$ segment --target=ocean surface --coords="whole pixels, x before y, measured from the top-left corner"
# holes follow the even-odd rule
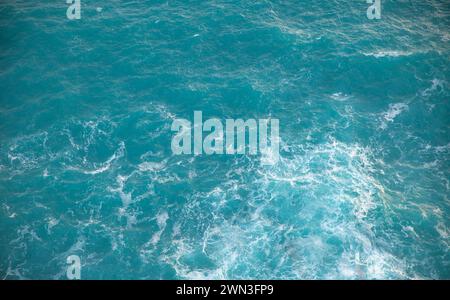
[[[381,20],[368,20],[366,0],[195,1],[187,0],[110,1],[82,0],[81,20],[68,20],[65,1],[2,0],[0,10],[0,279],[66,279],[67,256],[79,255],[84,279],[450,279],[450,0],[382,0]],[[270,117],[280,119],[280,160],[274,165],[263,165],[258,155],[172,155],[170,126],[175,118],[193,119],[194,110],[202,111],[204,118],[260,119]]]

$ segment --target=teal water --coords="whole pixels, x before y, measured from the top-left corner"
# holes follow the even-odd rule
[[[77,254],[82,260],[82,279],[377,279],[450,278],[450,160],[450,30],[450,2],[443,0],[382,1],[382,19],[368,20],[366,0],[202,1],[97,1],[82,1],[82,20],[67,20],[65,1],[4,1],[0,3],[0,279],[66,279],[66,257]],[[172,156],[170,125],[175,118],[192,119],[194,110],[203,111],[204,118],[279,118],[281,145],[279,162],[272,166],[262,165],[259,156]]]

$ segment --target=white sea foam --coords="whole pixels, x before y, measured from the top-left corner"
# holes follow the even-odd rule
[[[439,222],[435,227],[436,230],[439,234],[444,240],[449,238],[450,234],[450,232],[444,224],[443,222]]]
[[[180,278],[191,279],[214,279],[247,278],[256,270],[261,278],[312,279],[322,271],[322,262],[335,250],[323,240],[329,236],[350,243],[353,247],[346,250],[341,257],[335,257],[340,268],[336,273],[328,271],[327,278],[384,278],[388,277],[403,278],[403,266],[394,256],[372,244],[370,229],[372,225],[368,219],[371,211],[383,204],[385,196],[384,187],[372,176],[375,169],[371,150],[356,144],[349,145],[332,139],[327,143],[308,149],[295,148],[295,156],[281,157],[278,165],[268,166],[255,165],[259,176],[254,179],[255,192],[251,196],[245,198],[246,203],[251,209],[247,218],[240,220],[237,224],[232,220],[222,218],[220,212],[228,203],[227,199],[242,199],[239,193],[242,187],[239,180],[233,181],[229,177],[241,174],[238,160],[235,172],[227,174],[224,184],[194,198],[208,199],[215,220],[204,232],[200,250],[217,266],[210,269],[198,269],[184,262],[183,258],[196,251],[198,246],[185,238],[174,243],[175,251],[165,256],[164,260],[174,268]],[[290,202],[304,202],[303,209],[299,211],[292,209],[287,215],[279,211]],[[292,235],[305,229],[313,229],[319,227],[321,234],[310,234],[304,237],[296,237]],[[277,262],[277,271],[265,266],[264,261]],[[177,237],[183,236],[183,229],[178,224]],[[324,214],[324,219],[315,221],[316,214]],[[360,255],[359,263],[351,258]],[[326,193],[321,191],[331,187]],[[347,212],[346,207],[352,208]]]
[[[59,224],[60,221],[53,217],[49,217],[46,219],[47,225],[47,233],[50,234],[53,227]]]
[[[389,110],[384,114],[384,118],[386,121],[393,122],[396,117],[404,111],[405,111],[408,109],[408,105],[404,103],[398,103],[394,104],[390,104],[389,106]]]
[[[27,263],[25,262],[23,262],[15,267],[16,268],[12,268],[11,263],[10,261],[7,269],[4,275],[3,280],[4,280],[16,277],[21,280],[26,280],[28,279],[26,276],[22,275],[23,270],[22,267],[23,266]]]
[[[338,266],[338,273],[328,275],[332,278],[345,279],[369,279],[402,278],[409,278],[404,271],[405,266],[402,261],[390,254],[376,249],[372,247],[360,251],[356,250],[347,252],[342,256]]]
[[[87,169],[87,170],[80,167],[78,167],[70,166],[65,169],[75,171],[88,175],[95,175],[103,173],[109,170],[110,170],[112,163],[116,161],[118,159],[124,156],[125,146],[124,142],[120,142],[119,147],[108,160],[100,164],[95,164],[94,162],[94,169]],[[83,162],[86,163],[86,161]]]
[[[394,104],[390,104],[389,107],[388,111],[386,111],[383,115],[383,119],[380,126],[381,129],[386,129],[387,127],[388,122],[394,122],[395,118],[401,114],[403,112],[408,110],[409,108],[408,104],[402,103],[398,103]]]
[[[338,93],[334,93],[329,97],[332,99],[336,101],[346,101],[350,99],[352,97],[350,96],[340,92],[336,92]]]
[[[381,50],[379,51],[362,53],[366,56],[371,56],[376,58],[391,57],[399,57],[410,56],[415,54],[419,52],[404,51],[396,50]]]
[[[445,82],[443,80],[437,79],[436,78],[432,80],[432,86],[426,89],[421,93],[423,97],[424,96],[430,96],[433,92],[438,91],[443,89],[444,87]]]
[[[126,209],[129,204],[132,202],[131,193],[125,193],[124,190],[125,184],[129,177],[130,176],[126,176],[118,175],[116,179],[116,180],[118,187],[116,188],[109,188],[109,191],[119,193],[120,198],[121,198],[124,209]]]
[[[152,171],[158,171],[164,169],[166,165],[166,161],[161,161],[163,162],[144,162],[138,165],[138,169],[143,172]]]
[[[169,216],[167,212],[166,211],[162,211],[156,216],[158,226],[160,230],[158,232],[154,233],[151,239],[151,244],[155,245],[156,244],[159,242],[161,235],[165,229],[166,227],[167,220],[169,219]]]

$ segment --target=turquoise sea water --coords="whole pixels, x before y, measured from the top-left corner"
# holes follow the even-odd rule
[[[65,1],[4,0],[0,5],[0,279],[66,279],[66,257],[77,254],[82,260],[82,279],[365,279],[450,278],[450,98],[450,2],[445,0],[382,1],[382,19],[368,20],[366,0],[202,1],[96,1],[82,1],[82,20],[67,20]],[[194,110],[203,111],[204,118],[279,118],[281,145],[279,162],[271,167],[261,164],[260,157],[244,155],[172,156],[170,126],[175,118],[192,119]]]

